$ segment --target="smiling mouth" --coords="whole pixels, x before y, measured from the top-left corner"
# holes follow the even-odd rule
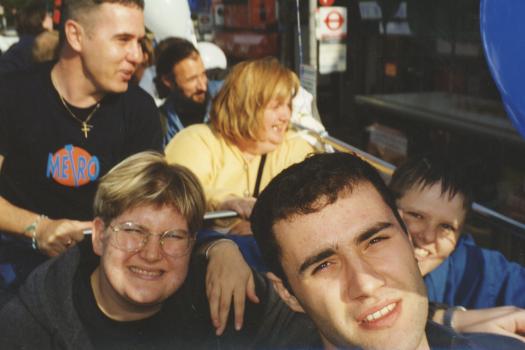
[[[364,323],[365,324],[379,320],[384,317],[390,314],[395,308],[397,304],[396,302],[389,304],[377,311],[366,316],[360,323]]]
[[[136,266],[132,266],[128,268],[130,271],[139,277],[145,279],[156,279],[160,277],[164,274],[164,271],[156,269],[155,270],[143,269]]]
[[[278,125],[274,125],[272,126],[272,130],[276,132],[282,132],[287,129],[286,128],[287,124],[282,124]]]
[[[428,257],[432,253],[428,250],[423,248],[418,247],[414,247],[414,253],[417,260],[422,260]]]
[[[124,79],[124,80],[128,81],[131,80],[132,76],[133,76],[134,70],[121,70],[121,74],[123,75]]]

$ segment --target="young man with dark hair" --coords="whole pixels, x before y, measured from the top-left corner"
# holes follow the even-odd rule
[[[356,157],[347,154],[335,153],[315,155],[298,164],[293,165],[274,178],[258,198],[252,214],[252,229],[270,270],[269,277],[280,296],[294,311],[307,313],[317,326],[325,349],[348,348],[377,349],[471,349],[474,344],[468,339],[446,328],[427,320],[428,301],[425,288],[403,223],[388,189],[378,174],[370,165]],[[512,344],[518,348],[523,345],[505,337],[484,335],[476,339],[488,349]]]
[[[472,195],[465,169],[454,160],[434,155],[425,155],[410,159],[396,170],[389,185],[394,194],[403,219],[406,224],[414,246],[414,252],[428,291],[429,300],[469,308],[482,308],[507,305],[525,307],[525,268],[516,263],[511,263],[499,252],[481,248],[476,245],[471,235],[462,233],[464,224],[472,204]]]
[[[0,229],[2,233],[0,244],[0,288],[18,285],[33,268],[47,257],[57,255],[83,239],[82,230],[91,227],[92,212],[91,205],[99,177],[127,156],[144,150],[161,148],[161,134],[157,108],[152,99],[141,89],[128,84],[137,66],[142,60],[141,41],[144,36],[143,0],[104,1],[98,0],[66,0],[64,6],[61,47],[58,61],[42,65],[27,73],[9,75],[3,78],[0,88]]]
[[[198,51],[192,43],[182,38],[167,38],[168,44],[161,50],[157,59],[155,80],[158,93],[161,98],[167,97],[165,103],[160,107],[161,115],[161,121],[164,131],[164,146],[168,143],[178,131],[192,124],[207,122],[209,118],[208,114],[211,107],[211,99],[218,93],[223,81],[208,80],[205,67]]]

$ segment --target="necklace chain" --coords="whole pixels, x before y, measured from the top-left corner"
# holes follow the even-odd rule
[[[97,110],[98,110],[100,106],[100,102],[97,103],[95,107],[89,114],[86,118],[85,120],[82,120],[75,115],[71,110],[64,99],[60,93],[59,92],[59,97],[63,105],[70,115],[77,121],[82,124],[81,130],[84,134],[84,136],[87,140],[88,134],[88,133],[93,127],[93,125],[89,124],[88,123],[94,115]]]

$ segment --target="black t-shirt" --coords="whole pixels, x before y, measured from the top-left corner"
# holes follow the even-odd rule
[[[0,177],[0,195],[15,205],[54,218],[63,218],[87,220],[92,218],[92,203],[98,179],[124,158],[135,153],[146,150],[161,150],[161,132],[158,111],[151,97],[139,87],[132,86],[123,94],[108,94],[102,99],[100,107],[89,121],[92,128],[86,139],[81,129],[81,123],[73,118],[65,108],[50,79],[51,64],[43,64],[30,72],[6,76],[0,84],[0,154],[4,156]]]
[[[97,306],[90,282],[90,277],[95,268],[99,263],[99,259],[88,252],[89,244],[82,244],[83,257],[75,275],[73,286],[73,300],[74,306],[94,348],[100,349],[207,349],[215,347],[216,340],[206,304],[201,304],[205,298],[202,288],[198,290],[193,287],[196,283],[191,278],[196,276],[190,272],[190,276],[184,285],[179,288],[176,293],[165,301],[161,310],[156,314],[146,319],[134,321],[115,321],[104,315]],[[192,301],[196,299],[202,302],[198,305]]]

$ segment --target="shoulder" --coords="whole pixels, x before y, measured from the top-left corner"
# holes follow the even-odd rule
[[[199,151],[206,149],[212,150],[218,148],[218,143],[220,142],[215,134],[214,134],[209,125],[205,124],[194,124],[179,131],[170,141],[166,146],[165,151],[166,156],[170,159],[174,157],[178,158],[181,156],[185,158],[188,156],[188,150]],[[190,152],[192,154],[196,154],[191,152]]]
[[[225,82],[222,80],[210,80],[208,83],[208,89],[211,96],[212,97],[216,96],[219,91]]]
[[[301,135],[294,131],[290,130],[287,133],[283,142],[277,150],[280,153],[286,152],[292,155],[301,155],[304,157],[309,154],[315,152],[314,147],[304,139]]]
[[[190,142],[195,142],[196,140],[200,140],[203,142],[212,142],[218,139],[217,135],[213,132],[210,126],[206,124],[194,124],[183,129],[176,134],[170,143]]]
[[[134,107],[135,108],[143,108],[138,111],[142,111],[145,107],[149,109],[156,112],[158,115],[158,109],[153,98],[145,91],[137,85],[131,85],[131,83],[127,91],[121,94],[117,94],[126,104]]]
[[[48,79],[52,66],[49,62],[44,64],[38,64],[27,70],[7,73],[0,76],[1,81],[0,88],[1,93],[10,93],[18,95],[18,98],[22,97],[27,94],[32,90],[42,87],[46,79]]]
[[[64,302],[71,299],[70,289],[66,285],[69,281],[69,275],[74,274],[78,255],[72,251],[60,256],[60,257],[47,261],[31,273],[16,295],[6,301],[0,311],[0,334],[2,334],[3,343],[23,345],[29,348],[33,346],[40,348],[47,348],[55,334],[56,320],[66,312],[71,312],[71,310],[65,310]],[[27,334],[31,334],[31,338],[27,338]]]

